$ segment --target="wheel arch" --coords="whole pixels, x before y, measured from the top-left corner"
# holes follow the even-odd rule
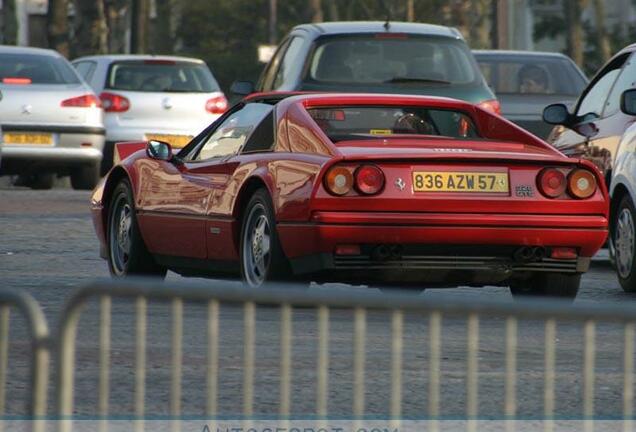
[[[245,208],[250,199],[257,190],[262,189],[266,189],[273,204],[273,196],[267,181],[259,175],[253,175],[243,183],[236,198],[232,215],[237,222],[237,228],[234,233],[233,240],[236,247],[239,251],[242,220],[245,210]]]
[[[631,193],[627,186],[623,183],[617,183],[612,189],[610,204],[610,219],[609,228],[612,236],[614,232],[614,222],[620,203],[624,196],[631,196]]]
[[[128,173],[122,166],[115,166],[109,174],[106,182],[104,186],[104,191],[102,197],[102,220],[104,232],[108,236],[108,214],[113,193],[114,190],[121,181],[121,180],[126,179],[130,182],[132,182]]]

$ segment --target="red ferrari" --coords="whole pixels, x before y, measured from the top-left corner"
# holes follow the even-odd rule
[[[121,160],[100,183],[92,197],[92,213],[102,252],[114,277],[141,274],[163,276],[168,269],[187,276],[239,276],[253,287],[275,280],[333,281],[400,287],[504,285],[516,294],[574,297],[591,258],[607,239],[608,193],[598,170],[588,161],[568,158],[538,138],[498,116],[465,102],[442,98],[390,95],[323,94],[269,94],[256,94],[234,106],[175,155],[167,143],[155,141],[118,144],[117,150]]]

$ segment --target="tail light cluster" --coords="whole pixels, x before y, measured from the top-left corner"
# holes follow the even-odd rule
[[[222,96],[217,96],[210,99],[206,101],[205,107],[206,111],[212,114],[223,114],[227,110],[228,106],[228,102],[224,95],[220,95]]]
[[[598,187],[595,175],[589,170],[579,168],[571,170],[555,168],[545,168],[539,174],[537,178],[537,185],[541,193],[548,198],[558,198],[566,196],[577,199],[585,199],[591,197],[596,191]]]
[[[486,100],[479,103],[476,105],[483,109],[492,113],[496,114],[501,115],[501,106],[498,100],[497,99],[494,99],[490,100]]]
[[[375,195],[379,193],[383,190],[385,182],[385,177],[383,171],[377,166],[370,164],[365,164],[358,166],[335,166],[329,169],[326,174],[324,180],[324,185],[327,191],[333,195],[342,196],[347,194],[354,190],[359,194],[364,195]]]
[[[105,112],[123,112],[127,111],[130,107],[130,101],[125,97],[114,93],[106,92],[102,92],[100,95],[102,106]]]
[[[75,107],[88,108],[93,107],[93,108],[97,107],[101,107],[101,102],[95,95],[91,94],[86,94],[81,96],[75,97],[61,101],[61,107]]]

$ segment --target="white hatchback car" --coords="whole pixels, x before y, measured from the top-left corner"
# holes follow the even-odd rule
[[[99,170],[105,134],[102,111],[100,101],[89,86],[83,81],[67,60],[53,50],[26,47],[0,46],[0,122],[4,134],[0,142],[2,157],[0,165],[0,175],[19,175],[18,183],[37,189],[47,189],[52,187],[55,176],[70,175],[72,186],[77,189],[92,189],[99,179]]]
[[[170,143],[175,148],[181,148],[227,109],[227,101],[214,77],[204,62],[198,59],[172,56],[138,55],[100,55],[75,59],[72,63],[99,96],[105,113],[106,141],[102,166],[102,176],[113,166],[114,143],[123,141],[156,139]]]

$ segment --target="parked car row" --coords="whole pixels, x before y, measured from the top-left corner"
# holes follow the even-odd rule
[[[227,109],[227,102],[211,72],[202,60],[188,58],[165,56],[94,56],[77,59],[71,64],[55,51],[34,48],[1,46],[0,51],[0,123],[4,133],[0,145],[2,156],[0,175],[17,175],[19,184],[38,189],[51,189],[56,176],[69,175],[73,188],[93,190],[101,176],[109,170],[117,156],[113,152],[114,142],[147,139],[158,139],[169,142],[176,148],[182,147]]]

